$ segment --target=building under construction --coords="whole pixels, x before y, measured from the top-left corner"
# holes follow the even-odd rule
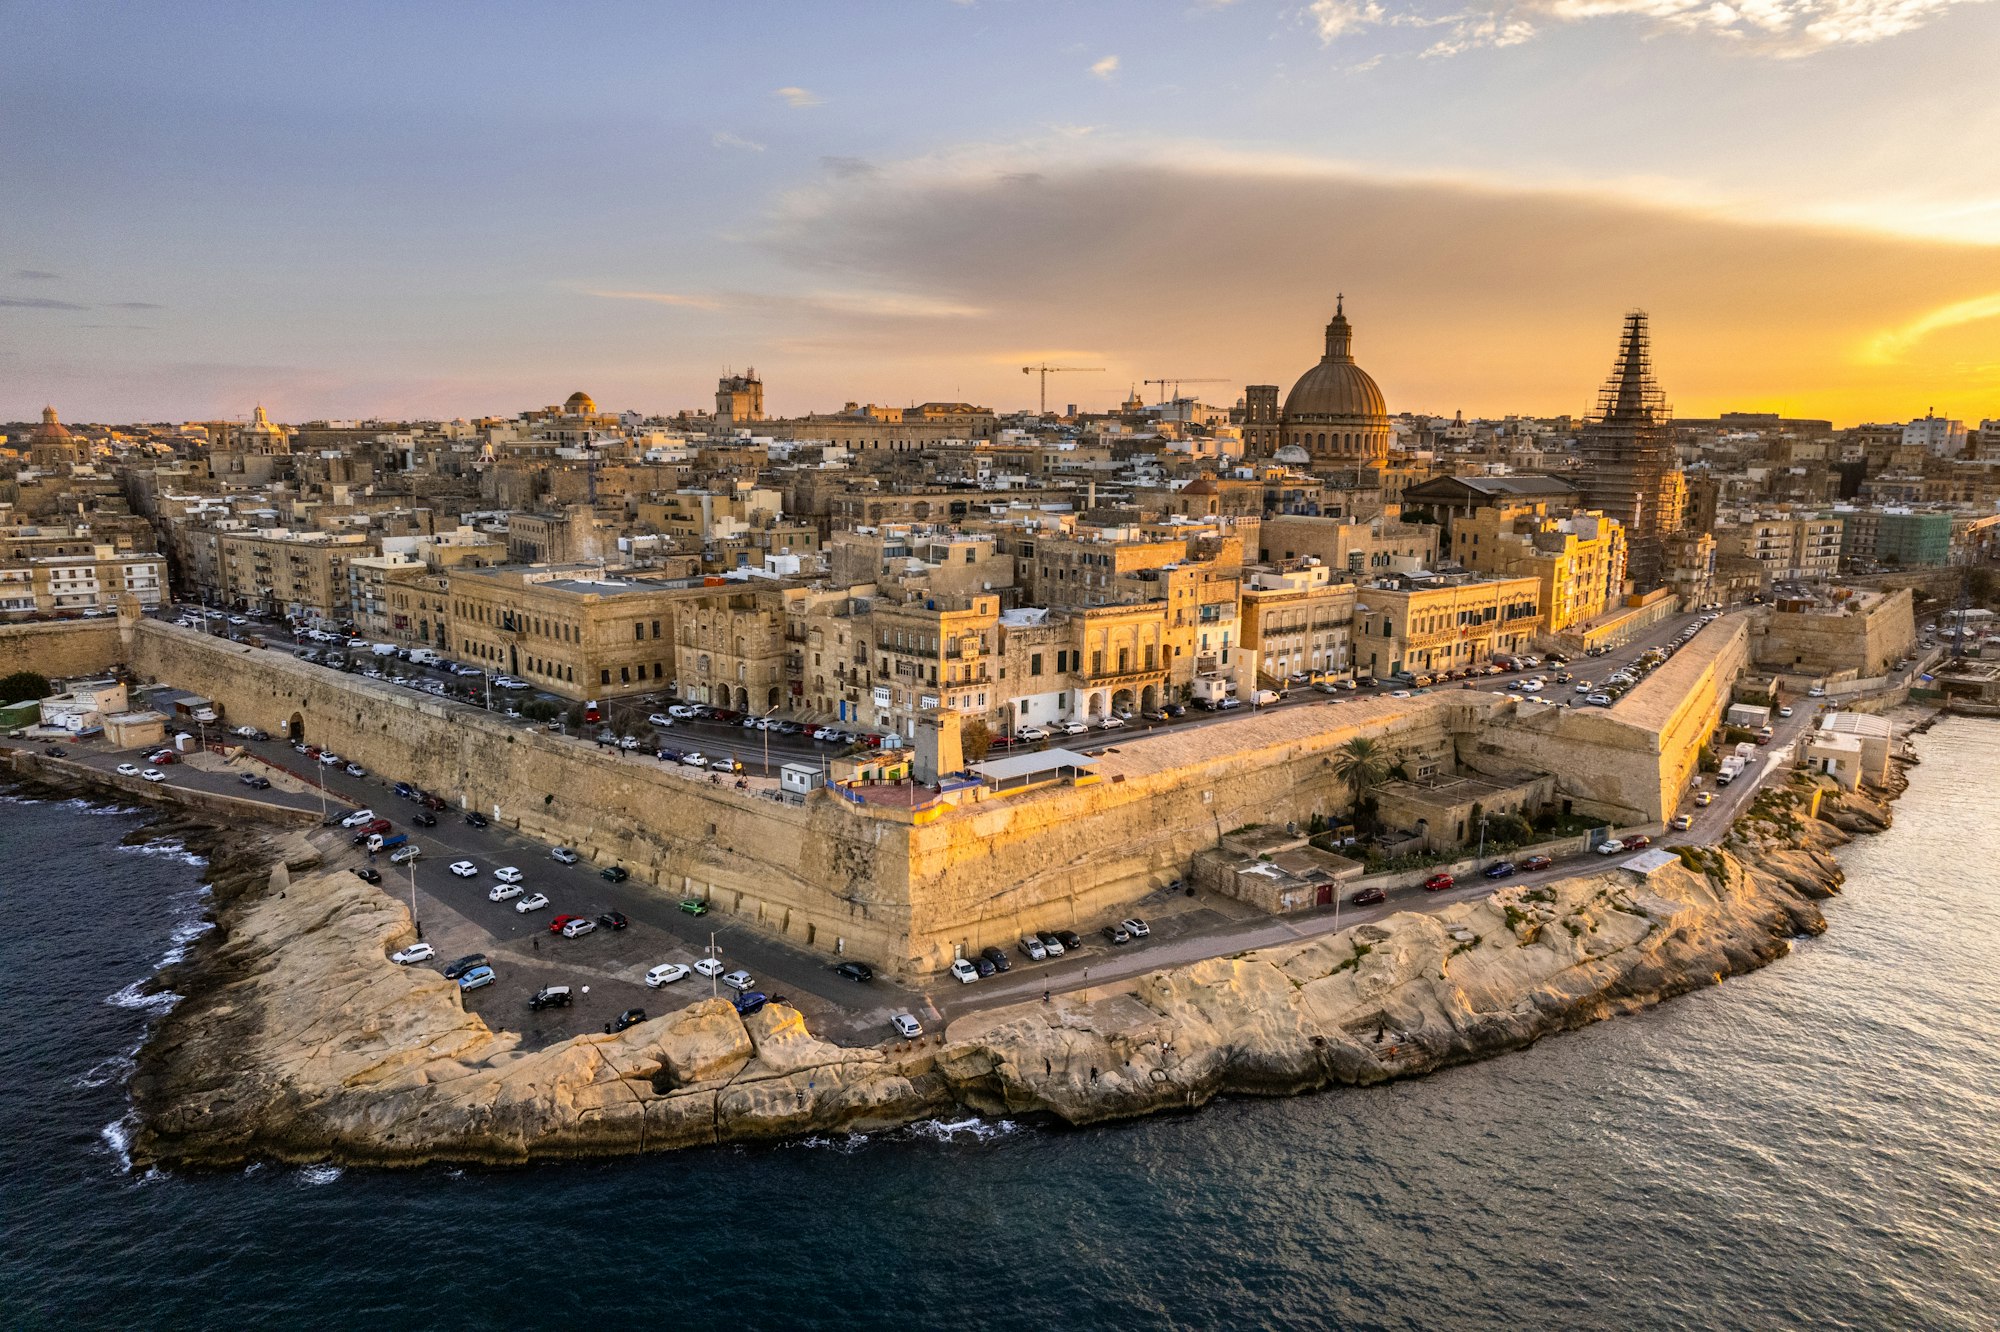
[[[1650,364],[1648,318],[1644,310],[1627,313],[1618,358],[1580,435],[1579,446],[1584,465],[1579,481],[1585,505],[1621,522],[1627,533],[1628,574],[1636,591],[1648,591],[1666,583],[1666,538],[1681,530],[1686,482],[1676,463],[1671,426],[1672,412],[1653,377]]]

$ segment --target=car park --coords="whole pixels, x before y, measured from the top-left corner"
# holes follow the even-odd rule
[[[1023,936],[1019,945],[1021,951],[1033,961],[1044,961],[1048,956],[1047,951],[1039,939],[1032,936]]]
[[[961,984],[968,984],[976,982],[979,978],[977,968],[970,962],[962,957],[953,961],[950,968],[951,973]]]
[[[538,1011],[553,1007],[569,1007],[572,1001],[571,987],[564,985],[552,985],[543,988],[530,997],[529,1006],[531,1010]]]
[[[1011,970],[1011,963],[1005,951],[996,946],[989,946],[981,950],[981,956],[992,964],[997,972],[1005,972]]]
[[[754,979],[749,972],[740,969],[727,973],[721,977],[721,983],[740,992],[748,991],[754,984]]]
[[[408,965],[431,960],[436,955],[432,945],[426,942],[418,942],[391,954],[390,960],[400,965]]]
[[[898,1035],[906,1039],[914,1039],[922,1036],[924,1029],[916,1017],[908,1013],[897,1013],[890,1018],[892,1026]]]
[[[702,975],[712,977],[718,976],[724,968],[724,964],[719,958],[711,957],[703,957],[695,962],[692,966],[693,970]]]
[[[1349,904],[1355,906],[1364,906],[1382,903],[1386,901],[1386,894],[1384,890],[1378,887],[1371,887],[1357,892],[1350,897]]]
[[[493,877],[503,883],[517,884],[523,881],[523,874],[518,868],[510,866],[496,868],[493,872]]]
[[[855,961],[838,963],[833,969],[836,974],[853,981],[866,983],[873,980],[873,971],[867,964]]]
[[[481,965],[472,968],[458,978],[458,985],[462,992],[484,987],[494,983],[497,978],[491,966]]]
[[[1150,925],[1141,918],[1134,917],[1126,919],[1120,922],[1124,929],[1134,938],[1144,938],[1150,935]]]
[[[1547,855],[1534,855],[1525,858],[1518,863],[1519,869],[1523,872],[1532,872],[1550,868],[1554,861]]]
[[[519,913],[524,914],[548,907],[551,903],[545,894],[538,892],[523,898],[515,904],[515,910]]]
[[[1425,879],[1422,886],[1427,891],[1444,891],[1455,887],[1455,879],[1449,873],[1437,872]]]
[[[690,974],[690,968],[681,964],[663,964],[652,968],[645,974],[644,983],[650,988],[657,988],[680,981]]]
[[[593,931],[597,928],[597,922],[589,917],[577,917],[563,924],[559,932],[565,938],[576,938]]]
[[[638,1008],[631,1008],[621,1013],[610,1025],[613,1032],[621,1032],[646,1020],[645,1010]]]
[[[382,880],[379,872],[367,865],[354,868],[353,873],[363,881],[372,884],[379,884]]]

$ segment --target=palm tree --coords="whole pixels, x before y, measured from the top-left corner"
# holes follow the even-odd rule
[[[1335,775],[1349,787],[1353,794],[1357,819],[1377,787],[1387,779],[1390,766],[1390,757],[1375,740],[1367,737],[1354,737],[1334,751],[1333,764]]]

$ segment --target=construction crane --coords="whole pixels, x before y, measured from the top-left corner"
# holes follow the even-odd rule
[[[1022,367],[1022,374],[1040,374],[1040,413],[1046,416],[1047,408],[1046,392],[1047,386],[1047,375],[1055,373],[1102,372],[1104,367],[1062,367],[1043,364],[1042,365]]]
[[[1178,397],[1181,384],[1189,383],[1205,383],[1230,382],[1226,378],[1216,377],[1199,377],[1172,376],[1163,378],[1149,379],[1141,381],[1148,385],[1159,385],[1162,390],[1162,403],[1169,402]],[[1170,384],[1173,390],[1171,395],[1167,391]]]

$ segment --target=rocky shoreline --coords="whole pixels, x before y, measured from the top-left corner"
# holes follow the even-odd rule
[[[726,1001],[708,998],[615,1035],[586,1035],[534,1052],[462,1009],[455,985],[432,970],[395,967],[385,955],[415,938],[405,906],[347,874],[324,872],[305,834],[271,834],[218,868],[217,931],[160,981],[184,996],[142,1050],[132,1090],[142,1124],[131,1149],[138,1164],[224,1167],[255,1159],[405,1166],[437,1161],[508,1164],[886,1129],[957,1112],[1046,1117],[1077,1125],[1197,1107],[1220,1095],[1282,1095],[1386,1081],[1492,1056],[1761,967],[1826,925],[1816,903],[1837,892],[1842,875],[1830,852],[1856,833],[1881,831],[1904,784],[1899,766],[1885,790],[1847,794],[1802,774],[1763,792],[1720,847],[1684,849],[1649,877],[1614,868],[1427,913],[1404,913],[1306,942],[1168,969],[1083,994],[980,1012],[954,1023],[941,1047],[905,1050],[843,1048],[812,1037],[797,1012],[778,1004],[741,1019]],[[243,890],[268,873],[264,892]]]

